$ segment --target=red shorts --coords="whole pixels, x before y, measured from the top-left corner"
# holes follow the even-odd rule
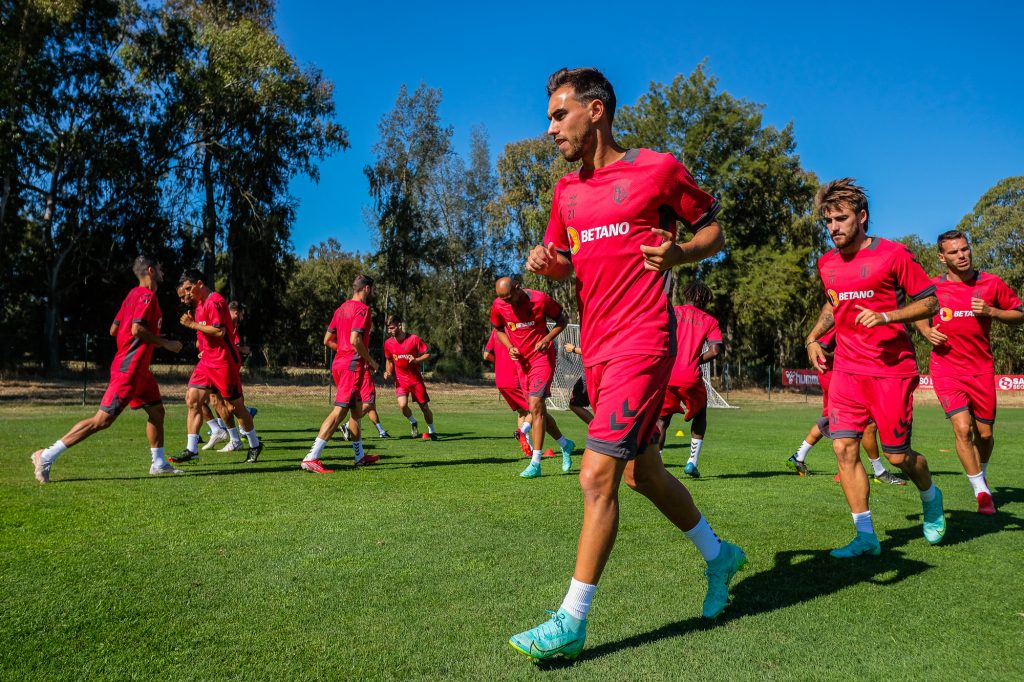
[[[996,416],[996,401],[995,380],[993,374],[948,377],[932,376],[933,388],[948,418],[962,411],[968,411],[976,421],[987,424],[994,424]]]
[[[363,376],[360,385],[360,394],[363,404],[375,404],[376,396],[376,389],[372,373],[367,369],[363,372]]]
[[[525,395],[519,387],[498,387],[499,393],[505,400],[511,409],[515,411],[529,411],[529,407]]]
[[[633,459],[657,438],[657,421],[674,360],[671,356],[630,355],[618,357],[585,369],[586,382],[595,417],[589,425],[586,447],[596,452],[621,459]]]
[[[188,382],[188,388],[198,388],[215,392],[222,398],[229,401],[235,400],[242,397],[243,393],[238,364],[230,363],[223,365],[213,365],[203,362],[201,358]]]
[[[365,365],[361,363],[346,363],[332,365],[332,377],[337,387],[334,405],[341,407],[351,407],[355,405],[371,402],[375,399],[375,387]],[[352,364],[355,364],[355,369],[350,368]],[[372,393],[365,393],[368,389]]]
[[[895,454],[907,452],[911,447],[913,412],[913,395],[919,381],[918,376],[902,377],[874,376],[852,374],[833,370],[828,403],[830,437],[834,439],[847,438],[860,438],[869,421],[873,421],[877,424],[879,440],[884,452]]]
[[[425,388],[425,384],[421,382],[404,385],[396,382],[395,392],[397,397],[412,395],[414,402],[421,404],[425,404],[429,402],[429,396]]]
[[[684,414],[684,421],[691,421],[695,415],[706,409],[707,405],[707,392],[703,381],[689,386],[668,386],[665,395],[659,416],[666,417],[678,413]]]
[[[550,396],[550,387],[553,380],[555,362],[552,353],[536,353],[530,360],[523,359],[515,364],[518,375],[519,383],[528,397],[537,397],[546,398]]]
[[[147,369],[141,372],[130,374],[112,370],[109,384],[101,400],[100,409],[105,412],[116,416],[122,412],[125,407],[136,409],[152,405],[160,404],[162,400],[158,385],[151,371]]]
[[[828,417],[828,402],[829,392],[832,376],[832,371],[830,370],[819,375],[819,381],[823,396],[822,417]]]

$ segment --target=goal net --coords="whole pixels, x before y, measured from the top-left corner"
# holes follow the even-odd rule
[[[547,401],[547,408],[557,410],[568,410],[572,389],[577,380],[584,375],[582,359],[578,354],[565,352],[564,345],[569,342],[575,346],[580,346],[580,330],[578,324],[568,324],[560,335],[554,341],[557,347],[555,372],[551,388],[551,395]],[[704,382],[708,397],[708,408],[733,408],[710,384],[710,363],[705,363],[701,368]],[[548,324],[549,329],[553,326],[552,322]]]

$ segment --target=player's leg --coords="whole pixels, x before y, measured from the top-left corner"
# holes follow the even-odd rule
[[[106,408],[102,407],[91,417],[75,424],[70,431],[48,448],[37,450],[31,456],[35,472],[35,478],[41,483],[48,483],[52,465],[64,451],[94,434],[109,427],[115,421],[122,408],[119,404],[115,403],[110,407]]]
[[[166,460],[164,450],[164,440],[165,408],[161,401],[154,404],[147,404],[143,406],[147,416],[146,432],[150,447],[151,457],[150,475],[173,474],[182,474],[182,470],[175,468]]]
[[[974,421],[969,411],[965,409],[950,416],[949,420],[953,430],[957,455],[967,476],[969,477],[981,474],[981,470],[979,450],[975,447],[974,438]]]
[[[867,424],[860,445],[868,457],[874,482],[900,486],[908,485],[906,480],[888,470],[885,466],[878,446],[878,430],[876,424],[872,421]],[[891,462],[891,457],[885,452],[885,458]]]
[[[704,405],[693,417],[691,428],[691,434],[690,455],[686,466],[684,469],[689,475],[693,476],[689,470],[697,471],[699,460],[703,445],[704,435],[706,434],[707,422],[706,393],[704,393]],[[700,388],[704,389],[702,383]],[[698,474],[694,477],[699,477],[699,472]]]
[[[240,393],[226,402],[240,425],[241,435],[245,437],[248,443],[247,456],[245,462],[254,463],[258,460],[263,448],[263,444],[256,431],[252,415],[245,406],[244,398]]]
[[[179,455],[169,458],[173,463],[186,462],[198,458],[199,431],[203,422],[202,405],[206,403],[209,399],[210,390],[197,382],[190,380],[186,393],[185,399],[187,410],[186,423],[187,445]],[[196,378],[195,372],[192,378]]]
[[[418,429],[418,423],[409,405],[409,393],[402,388],[402,392],[398,393],[399,389],[396,385],[396,399],[401,412],[410,423],[410,433],[412,438],[420,438],[420,433]]]
[[[429,404],[429,400],[426,393],[421,384],[415,387],[414,397],[427,425],[428,431],[428,435],[431,440],[437,440],[437,436],[434,427],[434,416]]]
[[[220,409],[215,410],[211,409],[211,405],[219,408],[219,402],[215,394],[211,394],[208,401],[202,405],[203,420],[209,428],[208,441],[203,447],[204,450],[209,450],[214,448],[217,444],[228,441],[230,437],[227,431],[227,425],[224,421],[223,416]]]
[[[362,404],[357,402],[352,405],[352,418],[349,423],[351,439],[354,453],[354,461],[356,466],[362,466],[375,463],[379,460],[379,455],[366,454],[362,443],[361,430]]]
[[[988,423],[979,419],[974,420],[974,442],[978,453],[980,473],[976,476],[968,476],[978,504],[978,512],[987,515],[994,514],[996,510],[993,498],[987,483],[987,466],[991,456],[994,444],[994,423]]]
[[[543,446],[546,427],[546,408],[544,396],[536,395],[529,395],[528,399],[531,427],[530,437],[531,445],[531,463],[521,472],[520,476],[526,478],[533,478],[541,475],[540,463],[543,451]]]
[[[349,404],[345,402],[341,404],[336,400],[335,405],[322,423],[317,436],[309,450],[300,463],[300,468],[311,473],[324,474],[333,473],[332,469],[327,469],[321,462],[322,453],[333,434],[347,419],[349,411]]]
[[[362,414],[368,417],[375,427],[378,433],[379,437],[384,438],[390,437],[382,425],[376,408],[374,395],[374,400],[370,401],[364,401],[362,405]],[[347,426],[349,431],[351,431],[351,423],[353,418],[351,416]]]
[[[811,428],[797,451],[787,459],[787,465],[792,469],[800,476],[806,476],[810,474],[805,462],[807,454],[821,439],[823,435],[821,430],[816,422]]]
[[[659,454],[663,452],[672,417],[672,413],[667,415],[659,416],[657,421],[658,439],[658,448]]]
[[[575,383],[570,394],[569,409],[587,425],[593,420],[593,415],[587,407],[590,404],[589,397],[586,387],[585,379],[581,376]]]

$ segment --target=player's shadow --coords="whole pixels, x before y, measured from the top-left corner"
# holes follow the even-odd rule
[[[939,547],[960,545],[994,533],[1024,531],[1024,519],[999,509],[994,516],[981,515],[975,512],[955,509],[946,509],[947,527],[946,533]],[[911,526],[888,531],[886,540],[882,542],[883,550],[903,546],[909,542],[922,539],[921,523],[921,513],[906,516],[907,520],[913,522]],[[1024,497],[1024,489],[1007,488],[993,490],[994,496],[1000,504],[1021,501]]]
[[[702,478],[713,479],[758,479],[779,477],[798,478],[791,471],[785,470],[765,470],[761,471],[751,471],[739,473],[722,474],[702,475]]]
[[[700,617],[693,617],[667,624],[653,630],[584,650],[578,662],[584,663],[626,650],[720,626],[734,619],[768,613],[822,597],[861,583],[869,583],[882,586],[893,585],[924,572],[933,566],[924,562],[906,557],[902,552],[889,550],[877,557],[867,557],[845,561],[833,558],[824,550],[791,550],[776,553],[773,567],[741,580],[732,588],[733,601],[723,615],[714,621]],[[569,662],[559,662],[546,667],[565,667]]]
[[[312,427],[304,429],[291,428],[285,429],[269,429],[259,428],[257,425],[258,433],[262,434],[267,433],[319,433],[319,427]],[[278,442],[275,437],[275,442]]]
[[[497,436],[487,435],[482,435],[465,432],[446,432],[438,432],[439,441],[472,440],[494,440],[501,437]]]
[[[440,466],[474,465],[489,464],[500,464],[505,465],[520,460],[526,461],[524,457],[509,456],[507,457],[491,457],[469,458],[455,458],[448,460],[431,460],[410,462],[405,468],[420,468]]]

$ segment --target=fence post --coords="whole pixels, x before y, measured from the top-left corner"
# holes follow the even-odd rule
[[[86,405],[87,401],[87,386],[88,364],[89,342],[89,334],[87,333],[84,338],[84,351],[82,377],[82,405]]]
[[[771,391],[772,385],[771,381],[772,377],[772,365],[768,365],[768,400],[771,401]]]

